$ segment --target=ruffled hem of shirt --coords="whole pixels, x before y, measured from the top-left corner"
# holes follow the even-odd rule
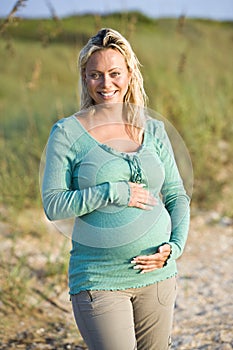
[[[69,291],[70,296],[71,295],[75,295],[79,293],[87,290],[94,291],[123,291],[129,289],[134,289],[146,287],[157,283],[173,277],[176,276],[177,276],[178,273],[176,272],[167,277],[159,279],[153,282],[142,284],[118,288],[116,287],[112,288],[104,287],[95,287],[85,288],[81,288],[74,292]]]

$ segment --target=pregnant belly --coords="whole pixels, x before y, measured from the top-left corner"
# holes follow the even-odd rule
[[[91,247],[102,248],[111,248],[123,246],[138,241],[143,245],[142,249],[148,247],[148,243],[154,246],[169,240],[171,229],[171,222],[170,217],[162,202],[161,202],[150,211],[129,207],[119,208],[121,207],[112,207],[107,211],[99,210],[76,219],[72,235],[72,239],[80,244]],[[145,247],[142,243],[145,242]]]

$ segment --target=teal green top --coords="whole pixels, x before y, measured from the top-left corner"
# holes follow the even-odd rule
[[[58,121],[53,127],[48,141],[46,153],[46,162],[42,190],[43,203],[46,215],[51,220],[60,220],[75,217],[72,235],[72,247],[69,268],[69,285],[71,294],[75,294],[83,290],[112,290],[141,287],[169,278],[177,273],[176,260],[182,253],[187,237],[189,225],[189,198],[186,194],[163,123],[150,118],[146,123],[143,142],[138,151],[131,154],[118,151],[94,139],[83,127],[75,115]],[[135,270],[130,262],[135,256],[155,253],[160,245],[168,241],[172,248],[172,253],[166,266],[151,272],[142,274]],[[157,199],[158,203],[150,211],[128,206],[130,192],[128,181],[143,183]]]

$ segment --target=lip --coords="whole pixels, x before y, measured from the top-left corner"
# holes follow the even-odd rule
[[[115,96],[115,95],[117,91],[118,90],[116,90],[107,92],[99,91],[98,94],[104,99],[110,99]]]

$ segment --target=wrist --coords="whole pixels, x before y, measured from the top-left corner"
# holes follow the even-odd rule
[[[130,198],[130,190],[128,182],[124,181],[121,181],[113,183],[111,181],[109,184],[109,202],[118,206],[127,206],[129,202]]]
[[[163,268],[164,267],[167,265],[168,261],[171,257],[172,253],[172,245],[170,243],[166,242],[165,242],[161,244],[161,246],[168,245],[170,247],[170,251],[169,254],[164,262]]]

